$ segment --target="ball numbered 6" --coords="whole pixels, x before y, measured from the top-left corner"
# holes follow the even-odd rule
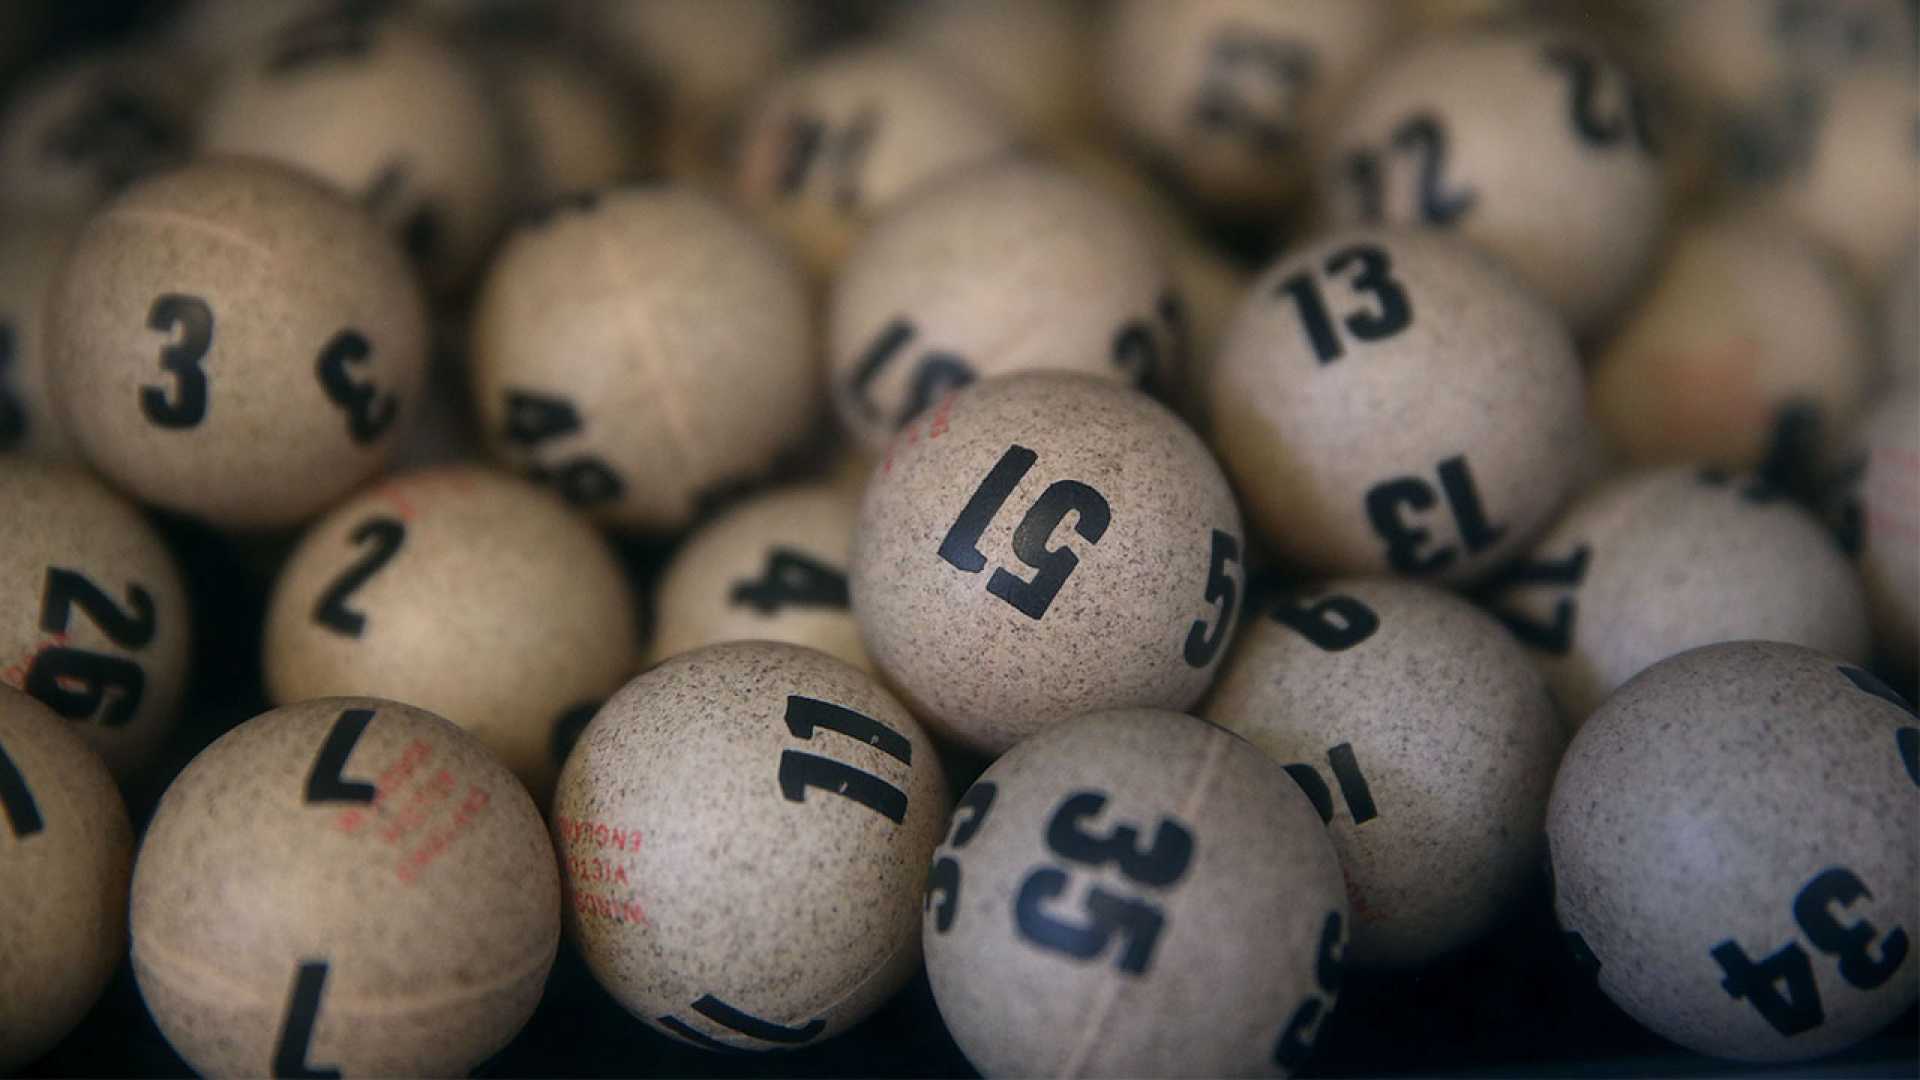
[[[425,372],[426,316],[423,300],[402,255],[359,209],[310,180],[266,162],[211,159],[139,183],[94,216],[78,239],[48,300],[49,384],[55,405],[87,458],[110,480],[143,500],[226,527],[267,528],[294,524],[341,497],[383,465]]]
[[[1097,713],[1062,723],[1022,743],[995,762],[965,794],[928,875],[924,927],[929,978],[942,1018],[970,1061],[988,1076],[1231,1076],[1289,1074],[1302,1065],[1335,1002],[1342,979],[1348,907],[1335,854],[1311,805],[1275,762],[1244,740],[1182,714],[1142,709]]]
[[[619,690],[583,732],[562,774],[552,819],[564,867],[568,930],[597,979],[628,1010],[656,1029],[693,1045],[715,1050],[777,1050],[826,1039],[864,1018],[901,987],[919,964],[919,888],[951,802],[934,746],[911,716],[867,674],[814,650],[769,641],[719,644],[669,659]]]
[[[1316,574],[1400,574],[1456,583],[1472,579],[1513,555],[1547,524],[1576,479],[1587,434],[1581,368],[1565,326],[1554,312],[1509,274],[1457,238],[1431,233],[1364,230],[1338,233],[1277,262],[1250,288],[1214,364],[1207,401],[1217,446],[1256,524],[1279,555]]]
[[[1559,922],[1597,964],[1598,984],[1617,1004],[1654,1031],[1703,1053],[1749,1061],[1798,1060],[1834,1052],[1872,1034],[1913,1005],[1920,988],[1920,860],[1913,842],[1920,820],[1920,723],[1899,696],[1863,670],[1811,650],[1773,642],[1736,642],[1705,647],[1667,659],[1624,686],[1583,727],[1566,753],[1552,796],[1548,822]]]
[[[1233,631],[1246,576],[1240,516],[1224,477],[1200,439],[1168,410],[1136,391],[1091,375],[1033,371],[987,380],[950,396],[900,432],[867,487],[855,536],[850,582],[853,606],[870,654],[918,715],[946,737],[993,754],[1050,723],[1096,709],[1141,706],[1187,708],[1203,693]]]
[[[187,682],[192,621],[185,586],[172,556],[143,515],[79,466],[15,460],[0,463],[0,679],[0,683],[27,692],[76,725],[79,733],[121,779],[132,775],[171,732]]]
[[[553,853],[538,811],[519,784],[483,747],[448,722],[419,709],[371,697],[313,700],[265,713],[228,732],[193,760],[162,796],[135,865],[131,904],[132,965],[147,1006],[166,1038],[196,1072],[209,1076],[461,1075],[509,1041],[533,1012],[557,952],[561,902]]]

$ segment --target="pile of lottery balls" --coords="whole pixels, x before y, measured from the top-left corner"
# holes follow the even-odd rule
[[[1915,5],[1901,0],[921,0],[832,4],[755,0],[236,0],[70,5],[23,1],[0,12],[0,1070],[74,1069],[73,1040],[112,1044],[95,1003],[124,983],[183,1067],[209,1075],[432,1075],[542,1067],[500,1055],[572,971],[599,1011],[565,1038],[640,1050],[611,1071],[795,1071],[815,1044],[878,1045],[903,993],[932,1004],[924,1059],[838,1058],[845,1070],[1156,1076],[1310,1073],[1348,989],[1439,985],[1455,1039],[1526,1045],[1527,1001],[1578,983],[1599,1023],[1641,1034],[1651,1071],[1856,1054],[1910,1070],[1920,962],[1920,722],[1912,711],[1920,582],[1920,89]],[[1545,989],[1446,978],[1458,958],[1499,939],[1551,961]],[[1362,1011],[1337,1069],[1446,1068],[1445,1055],[1407,1063]]]

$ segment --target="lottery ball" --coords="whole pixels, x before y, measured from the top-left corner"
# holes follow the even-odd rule
[[[1284,207],[1306,184],[1312,150],[1327,135],[1334,108],[1350,94],[1392,29],[1392,7],[1376,0],[1288,0],[1190,0],[1180,3],[1126,0],[1111,7],[1101,48],[1104,103],[1120,131],[1200,201],[1235,216],[1267,216]]]
[[[484,57],[485,66],[506,133],[514,205],[534,210],[570,194],[598,189],[629,179],[639,172],[641,155],[638,126],[613,86],[592,69],[560,51],[529,47],[502,47]]]
[[[689,535],[659,578],[651,656],[661,660],[711,644],[743,640],[769,640],[811,647],[861,669],[872,670],[850,608],[847,569],[860,494],[848,487],[823,484],[775,489],[738,504]]]
[[[141,182],[96,214],[82,231],[50,293],[46,312],[49,385],[55,407],[84,456],[112,482],[143,501],[229,528],[265,529],[292,525],[338,500],[381,467],[408,415],[425,369],[426,320],[423,300],[400,253],[358,209],[315,183],[276,165],[234,159],[212,159]]]
[[[376,4],[325,7],[285,23],[257,53],[237,65],[214,94],[202,121],[201,141],[209,152],[266,158],[299,168],[360,203],[400,242],[436,292],[453,292],[476,271],[507,211],[509,196],[505,148],[479,72],[455,47],[422,24],[375,14]]]
[[[134,851],[133,831],[117,787],[101,760],[60,716],[23,694],[0,686],[0,892],[8,916],[0,925],[0,950],[8,959],[0,968],[0,1068],[11,1073],[44,1054],[81,1020],[104,990],[125,949],[127,892]]]
[[[718,1051],[783,1050],[831,1037],[867,1016],[904,984],[920,963],[920,885],[952,802],[934,747],[910,714],[868,675],[814,650],[771,641],[715,644],[668,660],[621,688],[586,727],[562,775],[552,817],[566,888],[568,931],[596,978],[625,1008],[657,1030],[695,1046]]]
[[[37,215],[84,215],[134,181],[185,161],[192,149],[191,118],[194,102],[177,55],[164,51],[122,50],[61,64],[31,74],[10,91],[4,112],[0,112],[0,202]]]
[[[1642,281],[1663,237],[1666,189],[1657,143],[1641,93],[1625,70],[1584,37],[1559,32],[1471,30],[1428,39],[1401,53],[1355,94],[1321,163],[1321,187],[1333,223],[1416,225],[1454,231],[1498,257],[1544,296],[1580,335],[1601,329]]]
[[[1595,360],[1590,387],[1595,420],[1631,463],[1703,462],[1734,470],[1760,465],[1788,426],[1818,437],[1842,433],[1859,413],[1873,367],[1864,317],[1850,283],[1811,240],[1773,218],[1736,213],[1705,218],[1679,230],[1663,268]]]
[[[665,99],[667,108],[680,117],[718,118],[736,109],[744,98],[772,72],[778,71],[803,43],[807,15],[805,7],[782,0],[731,0],[717,5],[709,0],[648,0],[642,4],[624,0],[588,0],[583,4],[564,5],[578,16],[584,35],[630,73]]]
[[[231,730],[195,758],[165,792],[146,833],[134,870],[131,901],[132,966],[149,1010],[173,1048],[202,1075],[462,1075],[507,1043],[532,1014],[556,954],[560,929],[560,894],[553,851],[538,811],[514,777],[480,744],[430,712],[373,697],[318,699],[270,711]]]
[[[1765,639],[1805,645],[1859,664],[1869,652],[1866,604],[1858,576],[1820,522],[1757,478],[1677,467],[1623,473],[1584,495],[1533,549],[1488,585],[1485,600],[1521,641],[1533,650],[1563,711],[1576,726],[1627,680],[1660,660],[1695,647],[1728,640]]]
[[[1420,583],[1351,579],[1284,595],[1244,629],[1207,704],[1205,718],[1245,737],[1280,762],[1307,794],[1327,826],[1342,868],[1353,920],[1347,961],[1368,968],[1419,966],[1491,929],[1532,885],[1544,847],[1544,815],[1555,768],[1565,742],[1559,717],[1533,660],[1495,620],[1450,593]]]
[[[869,46],[829,54],[793,70],[773,82],[746,111],[733,181],[734,195],[784,238],[818,275],[836,269],[870,218],[921,185],[1009,151],[1016,135],[982,91],[901,47]]]
[[[1850,520],[1844,521],[1843,531],[1854,547],[1879,655],[1895,670],[1910,676],[1920,667],[1920,385],[1910,382],[1896,389],[1870,412],[1854,437],[1857,453],[1844,499],[1850,506]]]
[[[187,680],[192,622],[184,583],[172,556],[143,515],[79,466],[0,458],[0,601],[0,683],[31,694],[73,724],[83,740],[124,780],[144,765],[173,728]]]
[[[778,454],[802,438],[818,413],[820,391],[804,277],[778,247],[716,199],[687,187],[620,188],[567,200],[517,229],[489,271],[473,318],[473,393],[482,431],[496,458],[560,493],[601,522],[629,530],[662,533],[685,527],[704,498],[768,471]]]
[[[1094,109],[1094,82],[1088,37],[1091,30],[1086,12],[1071,0],[934,0],[900,7],[893,29],[905,44],[966,77],[992,95],[1001,110],[1023,130],[1047,142],[1075,136],[1089,127]]]
[[[998,759],[964,795],[929,871],[923,929],[929,978],[941,1016],[967,1058],[987,1076],[1228,1076],[1289,1074],[1302,1065],[1338,998],[1348,939],[1348,905],[1333,847],[1310,803],[1274,762],[1245,740],[1185,715],[1155,709],[1124,709],[1085,715],[1037,734]]]
[[[1559,922],[1582,956],[1590,957],[1599,986],[1620,1007],[1658,1034],[1702,1053],[1748,1061],[1801,1060],[1837,1051],[1877,1031],[1913,1005],[1920,983],[1912,936],[1920,932],[1920,858],[1912,841],[1920,822],[1920,730],[1909,707],[1871,675],[1827,654],[1776,642],[1742,641],[1694,649],[1653,666],[1610,698],[1571,742],[1553,790],[1547,819]]]
[[[1901,0],[1828,0],[1822,3],[1797,3],[1792,0],[1758,3],[1747,0],[1691,0],[1687,3],[1642,5],[1648,36],[1659,50],[1663,69],[1684,95],[1728,115],[1763,107],[1788,88],[1829,82],[1852,71],[1871,68],[1910,69],[1916,56],[1911,9]]]
[[[1472,580],[1519,552],[1547,523],[1571,490],[1586,426],[1581,368],[1565,325],[1550,307],[1509,274],[1456,238],[1435,233],[1364,230],[1336,233],[1277,261],[1249,288],[1213,366],[1207,401],[1216,446],[1256,525],[1277,554],[1318,576],[1398,574],[1454,583]]]
[[[76,455],[49,398],[43,315],[45,298],[57,268],[78,232],[79,222],[54,215],[8,213],[0,218],[0,454],[15,452],[48,459],[72,459]]]
[[[1246,579],[1241,519],[1226,480],[1201,440],[1165,408],[1139,392],[1082,373],[1030,372],[991,379],[953,394],[902,430],[868,484],[855,531],[850,580],[852,605],[870,656],[918,717],[942,735],[979,752],[998,753],[1053,722],[1098,709],[1136,707],[1188,708],[1205,691],[1232,632]]]
[[[283,568],[269,604],[264,645],[265,682],[271,698],[282,705],[320,696],[359,693],[404,700],[452,720],[500,758],[543,803],[560,768],[575,714],[587,715],[639,665],[638,616],[623,570],[600,534],[553,495],[488,467],[446,466],[396,475],[331,512],[306,534]]]
[[[1166,262],[1146,221],[1092,185],[1058,168],[1024,160],[978,166],[924,189],[879,219],[861,240],[834,281],[828,325],[828,376],[832,401],[843,430],[870,453],[878,453],[898,429],[946,392],[989,375],[1044,368],[1087,372],[1138,386],[1152,379],[1177,385],[1186,320]]]

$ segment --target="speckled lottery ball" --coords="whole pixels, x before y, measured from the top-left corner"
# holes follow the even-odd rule
[[[567,891],[567,929],[599,982],[636,1017],[681,1041],[710,1050],[780,1050],[828,1039],[871,1013],[903,985],[920,963],[920,887],[952,801],[934,747],[915,720],[867,674],[814,650],[773,642],[736,642],[700,649],[668,660],[630,683],[608,701],[583,733],[562,775],[552,817]]]
[[[162,796],[135,865],[131,904],[132,964],[148,1009],[175,1050],[202,1075],[462,1075],[508,1042],[532,1014],[556,954],[560,929],[560,893],[553,850],[538,810],[512,775],[480,744],[434,714],[387,700],[358,697],[321,699],[273,710],[232,729],[194,759]]]
[[[1205,690],[1233,632],[1245,582],[1245,534],[1227,481],[1200,439],[1168,410],[1137,391],[1085,374],[1030,372],[985,381],[950,396],[901,432],[867,486],[855,532],[850,580],[853,608],[871,657],[920,718],[938,733],[975,750],[995,754],[1052,723],[1092,710],[1129,707],[1188,708]]]
[[[1322,157],[1320,184],[1334,223],[1389,223],[1449,229],[1496,255],[1552,303],[1578,334],[1601,329],[1640,284],[1660,244],[1666,211],[1666,188],[1646,104],[1628,73],[1588,39],[1561,32],[1470,30],[1428,39],[1395,56],[1360,90],[1341,115],[1339,134]]]
[[[941,1016],[968,1059],[987,1076],[1226,1076],[1290,1074],[1303,1065],[1337,1000],[1346,960],[1349,909],[1334,850],[1312,806],[1276,763],[1241,738],[1185,715],[1150,708],[1099,712],[1055,726],[1022,743],[995,762],[965,794],[927,876],[924,927],[928,972]]]
[[[1429,232],[1361,230],[1337,233],[1277,261],[1249,289],[1213,367],[1207,401],[1216,446],[1256,525],[1277,554],[1318,575],[1399,573],[1457,584],[1479,576],[1518,552],[1545,526],[1573,486],[1587,426],[1580,365],[1564,322],[1543,300],[1460,238]]]
[[[1746,212],[1704,218],[1677,232],[1663,267],[1595,360],[1590,389],[1595,420],[1631,463],[1706,462],[1730,469],[1759,465],[1782,437],[1827,439],[1842,434],[1858,415],[1874,368],[1863,310],[1851,284],[1813,241],[1779,219]]]
[[[1876,643],[1876,651],[1894,670],[1910,676],[1920,668],[1920,384],[1909,382],[1896,389],[1870,412],[1853,438],[1856,456],[1850,464],[1842,532],[1855,550]]]
[[[828,375],[831,397],[843,429],[867,451],[878,453],[897,430],[944,394],[978,379],[1027,369],[1077,370],[1136,385],[1177,385],[1186,344],[1185,312],[1149,222],[1090,183],[1054,166],[1013,159],[973,168],[923,189],[880,218],[857,245],[834,282],[828,324]]]
[[[1567,719],[1577,726],[1611,693],[1648,666],[1690,648],[1732,639],[1778,640],[1816,648],[1858,664],[1869,652],[1866,602],[1858,576],[1830,534],[1808,513],[1752,475],[1733,476],[1678,466],[1621,474],[1584,495],[1530,552],[1487,585],[1486,602],[1540,661]]]
[[[1392,30],[1393,7],[1375,0],[1287,0],[1189,0],[1179,3],[1127,0],[1110,8],[1102,49],[1104,103],[1120,130],[1202,201],[1232,214],[1267,215],[1285,207],[1305,185],[1314,144],[1327,135],[1333,108],[1345,100]]]
[[[1288,594],[1245,628],[1208,702],[1205,718],[1247,738],[1284,765],[1325,819],[1344,874],[1353,917],[1348,961],[1367,968],[1419,966],[1491,929],[1532,884],[1544,849],[1544,817],[1553,775],[1566,739],[1545,683],[1530,657],[1496,621],[1459,597],[1427,585],[1384,580],[1347,580]]]
[[[571,715],[589,712],[631,675],[639,664],[638,615],[624,572],[600,533],[551,494],[488,467],[445,466],[396,475],[333,511],[312,528],[293,552],[273,590],[265,630],[264,663],[267,692],[279,704],[336,694],[366,693],[416,704],[458,724],[497,755],[544,803],[564,758]]]
[[[172,730],[185,688],[192,623],[185,586],[172,556],[143,515],[79,466],[0,458],[0,592],[0,683],[27,692],[73,723],[83,738],[122,779],[137,771]]]
[[[705,497],[768,471],[777,456],[805,435],[821,404],[812,325],[803,274],[775,243],[713,197],[687,187],[619,188],[565,200],[517,229],[489,270],[472,323],[473,392],[484,435],[496,456],[607,524],[635,531],[665,533],[687,526]]]
[[[107,478],[139,499],[225,527],[263,529],[292,525],[336,501],[381,467],[408,415],[425,372],[426,318],[423,299],[401,254],[359,209],[314,182],[276,165],[235,159],[211,159],[143,181],[97,213],[81,233],[48,297],[46,343],[51,396],[75,443]]]
[[[0,893],[7,916],[0,924],[0,952],[8,958],[0,968],[0,1068],[11,1072],[37,1059],[73,1028],[101,995],[125,950],[128,883],[135,843],[127,812],[110,773],[63,719],[26,695],[0,686]]]
[[[69,459],[76,454],[51,403],[47,385],[47,351],[44,344],[44,300],[60,263],[79,230],[79,220],[53,215],[9,212],[0,217],[0,453],[17,452],[40,458]]]
[[[746,112],[733,182],[735,195],[789,241],[809,266],[823,276],[837,268],[871,217],[926,182],[1009,151],[1015,131],[980,89],[904,48],[869,46],[828,54],[775,80]]]
[[[779,641],[814,648],[862,669],[872,669],[850,608],[847,570],[860,493],[846,485],[819,484],[775,489],[740,503],[690,534],[659,577],[650,655],[658,660],[718,642],[749,640]]]
[[[253,54],[237,65],[214,94],[202,120],[201,141],[210,152],[263,157],[302,169],[359,202],[401,243],[436,292],[451,292],[472,277],[508,210],[508,165],[500,129],[477,68],[451,44],[417,20],[377,13],[378,4],[327,6],[285,23]]]
[[[1642,1024],[1698,1052],[1748,1061],[1803,1060],[1837,1051],[1876,1032],[1915,1003],[1920,971],[1920,859],[1912,839],[1920,825],[1920,730],[1910,706],[1872,676],[1844,661],[1793,645],[1752,641],[1707,646],[1666,660],[1626,685],[1582,729],[1568,749],[1552,794],[1548,823],[1559,923],[1591,955],[1600,989]]]

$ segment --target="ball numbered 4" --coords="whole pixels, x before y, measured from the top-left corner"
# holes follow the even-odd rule
[[[0,597],[0,683],[25,691],[77,725],[80,735],[122,779],[138,770],[173,728],[187,680],[192,622],[185,586],[173,557],[143,516],[80,466],[13,460],[0,465]]]
[[[226,527],[267,528],[294,524],[341,497],[383,465],[425,374],[425,304],[402,255],[360,210],[307,178],[265,162],[210,159],[139,183],[95,214],[78,239],[48,300],[49,384],[55,405],[84,454],[106,477],[140,499]]]
[[[417,708],[372,698],[333,698],[271,710],[228,732],[193,760],[162,796],[135,865],[131,904],[132,965],[149,1010],[173,1048],[202,1075],[461,1075],[508,1042],[532,1014],[557,951],[561,902],[553,852],[539,813],[517,781],[486,749],[448,722]]]
[[[1140,706],[1187,708],[1204,692],[1232,631],[1246,576],[1240,516],[1224,477],[1200,439],[1168,410],[1137,391],[1089,375],[1031,371],[986,381],[949,396],[902,431],[869,483],[856,529],[850,580],[853,607],[870,655],[913,708],[935,731],[975,749],[995,754],[1050,723],[1091,710]]]
[[[1016,747],[996,761],[964,795],[928,875],[925,932],[928,973],[942,1018],[970,1061],[988,1076],[1230,1076],[1287,1074],[1300,1068],[1338,997],[1347,935],[1348,906],[1335,853],[1313,808],[1277,764],[1241,738],[1181,714],[1136,708],[1092,714],[1055,726]]]
[[[1516,553],[1548,523],[1575,481],[1587,429],[1581,369],[1566,328],[1555,313],[1517,280],[1457,238],[1431,233],[1361,230],[1336,234],[1276,262],[1250,289],[1214,363],[1207,400],[1217,447],[1255,523],[1277,554],[1316,574],[1401,574],[1457,583],[1475,578]]]
[[[766,641],[718,644],[670,659],[634,680],[608,701],[582,735],[561,776],[553,816],[568,898],[567,928],[597,979],[623,1006],[654,1028],[695,1046],[718,1050],[773,1050],[807,1044],[837,1034],[878,1008],[918,967],[920,889],[951,800],[933,745],[907,711],[861,671],[810,649]]]
[[[12,1072],[43,1054],[76,1025],[104,990],[124,951],[128,884],[135,840],[125,807],[106,767],[61,718],[27,696],[0,686],[0,896],[5,898],[7,917],[0,925],[0,953],[8,958],[0,968],[0,1070]]]
[[[1283,764],[1325,819],[1344,874],[1353,915],[1349,960],[1359,967],[1410,967],[1422,964],[1490,929],[1533,882],[1544,843],[1544,810],[1565,735],[1546,686],[1530,657],[1496,621],[1450,593],[1416,583],[1356,579],[1286,596],[1244,629],[1208,701],[1205,718],[1247,738]]]
[[[1548,822],[1559,922],[1593,960],[1600,988],[1643,1025],[1699,1052],[1748,1061],[1798,1060],[1834,1052],[1872,1034],[1913,1005],[1920,988],[1920,860],[1912,841],[1920,822],[1920,730],[1909,707],[1869,673],[1800,646],[1736,641],[1668,658],[1625,686],[1582,728],[1567,751],[1553,791]]]

